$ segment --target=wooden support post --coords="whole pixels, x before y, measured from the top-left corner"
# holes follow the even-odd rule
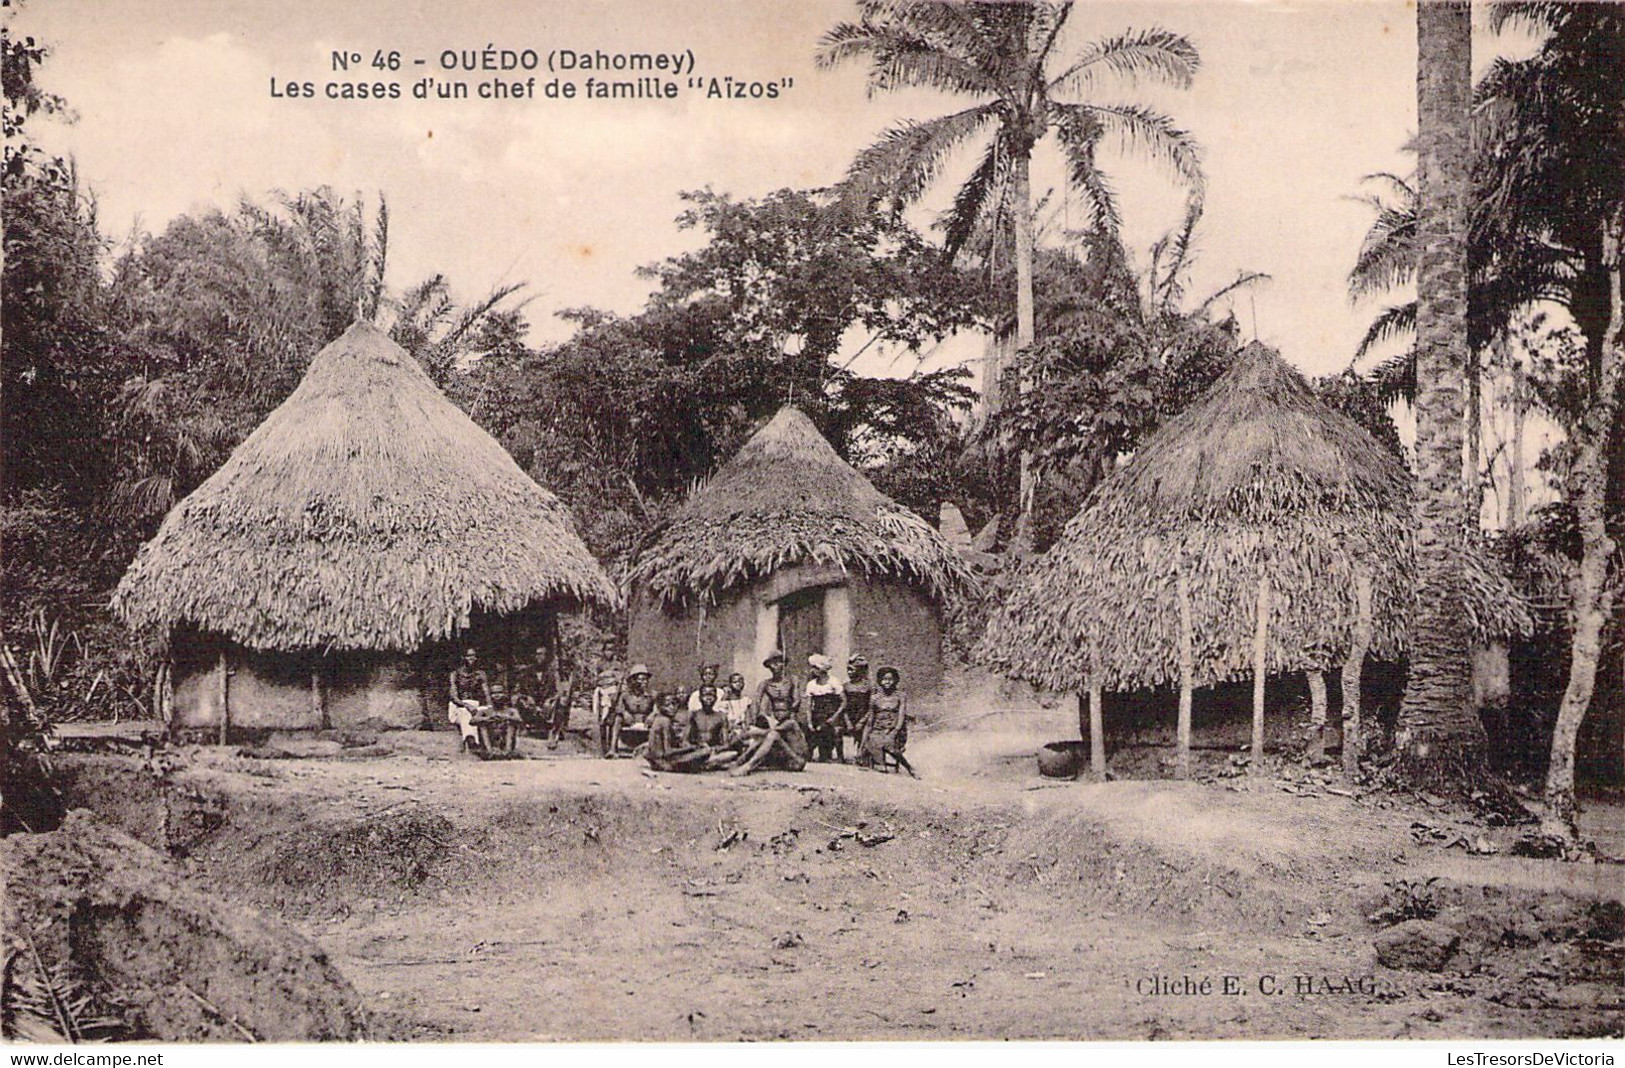
[[[1106,761],[1104,741],[1102,697],[1103,693],[1102,686],[1095,678],[1091,678],[1089,686],[1089,713],[1091,769],[1096,781],[1105,781]]]
[[[1271,586],[1267,575],[1261,575],[1259,582],[1254,643],[1253,717],[1252,726],[1250,772],[1257,774],[1262,770],[1264,751],[1264,718],[1268,661],[1269,620],[1271,608]]]
[[[1343,719],[1342,768],[1345,777],[1351,781],[1357,776],[1362,745],[1361,730],[1361,689],[1364,659],[1372,637],[1372,592],[1369,572],[1362,567],[1355,572],[1356,619],[1349,652],[1342,669]]]
[[[1323,763],[1325,758],[1325,735],[1328,716],[1328,694],[1325,672],[1310,669],[1306,674],[1310,695],[1311,705],[1310,709],[1311,729],[1308,745],[1307,754],[1311,763]]]
[[[319,671],[314,669],[311,673],[311,691],[312,711],[321,729],[330,729],[331,725],[328,720],[322,690]]]
[[[1325,673],[1320,671],[1308,671],[1307,678],[1311,701],[1311,724],[1318,729],[1325,726],[1328,716],[1328,694]]]
[[[1179,566],[1176,571],[1176,578],[1179,620],[1180,687],[1177,734],[1177,774],[1180,779],[1189,779],[1191,770],[1192,701],[1193,691],[1193,643],[1191,610],[1188,583],[1183,567]]]
[[[220,719],[218,735],[218,744],[223,745],[227,744],[230,718],[229,705],[229,669],[226,655],[223,651],[218,655],[217,668],[219,679],[220,711]]]

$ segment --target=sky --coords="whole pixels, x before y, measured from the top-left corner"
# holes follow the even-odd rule
[[[868,98],[861,66],[819,71],[812,60],[820,34],[854,12],[851,2],[612,0],[561,5],[513,5],[482,0],[331,4],[314,0],[29,0],[14,31],[34,35],[53,50],[39,78],[78,112],[74,124],[40,123],[34,133],[49,150],[71,154],[98,202],[103,231],[117,238],[161,229],[177,215],[324,184],[390,203],[390,284],[401,288],[439,271],[469,300],[502,283],[527,282],[535,342],[561,340],[572,328],[553,313],[583,305],[634,313],[650,290],[636,268],[695,247],[699,237],[676,228],[680,191],[707,187],[744,197],[838,181],[856,153],[893,122],[942,114],[965,103],[924,90]],[[1415,11],[1391,0],[1132,2],[1079,2],[1059,47],[1063,54],[1106,34],[1158,25],[1190,36],[1203,61],[1192,90],[1127,90],[1108,99],[1142,99],[1167,112],[1201,143],[1208,191],[1190,292],[1198,299],[1248,270],[1272,276],[1233,305],[1244,332],[1277,347],[1297,366],[1316,375],[1344,368],[1377,305],[1350,306],[1345,280],[1371,212],[1350,198],[1370,171],[1410,172],[1414,163],[1399,150],[1415,129]],[[696,76],[779,83],[776,99],[712,99],[683,85],[677,99],[565,100],[541,96],[554,76],[583,85],[592,72],[547,73],[555,50],[691,54]],[[493,75],[441,71],[442,51],[535,50],[538,99],[413,100],[410,86],[423,76],[466,79],[472,89]],[[1101,160],[1119,189],[1129,249],[1142,263],[1152,241],[1181,220],[1184,194],[1155,166],[1108,152]],[[963,336],[921,355],[870,350],[857,368],[877,375],[962,362],[974,367],[981,339]],[[325,100],[328,81],[398,80],[402,100]],[[967,154],[915,214],[928,226],[972,163]],[[1035,161],[1035,189],[1063,185],[1053,151]],[[361,71],[379,50],[403,54],[400,72]],[[349,73],[333,71],[334,50],[363,54]],[[287,83],[312,83],[316,100],[288,96]],[[1057,230],[1079,218],[1061,196]]]

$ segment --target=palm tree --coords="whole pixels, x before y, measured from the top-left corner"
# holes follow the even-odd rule
[[[1484,729],[1470,705],[1469,647],[1462,606],[1465,511],[1462,487],[1463,379],[1468,357],[1468,235],[1470,182],[1471,10],[1468,0],[1426,0],[1418,5],[1418,272],[1416,444],[1418,487],[1416,506],[1417,604],[1410,629],[1410,675],[1400,712],[1398,740],[1407,775],[1419,781],[1475,779],[1482,771],[1487,745]]]
[[[821,38],[816,59],[822,69],[867,59],[869,94],[922,87],[974,99],[970,107],[943,116],[893,125],[855,159],[844,184],[850,193],[900,209],[920,199],[934,184],[947,160],[960,148],[985,141],[979,165],[959,189],[945,221],[946,247],[956,256],[980,225],[1011,233],[1016,271],[1016,349],[1031,345],[1035,334],[1033,284],[1034,228],[1030,169],[1034,147],[1052,134],[1065,156],[1070,187],[1083,197],[1091,225],[1116,230],[1120,218],[1111,183],[1097,164],[1097,149],[1106,140],[1164,164],[1195,193],[1202,187],[1199,154],[1194,141],[1165,115],[1140,105],[1101,102],[1093,95],[1110,80],[1132,85],[1144,80],[1188,89],[1200,62],[1196,48],[1185,36],[1162,29],[1132,30],[1094,42],[1074,54],[1062,55],[1057,45],[1072,4],[858,0],[859,21],[839,23]],[[990,365],[987,379],[997,407],[1002,369]],[[1030,511],[1033,490],[1023,465],[1022,513]]]

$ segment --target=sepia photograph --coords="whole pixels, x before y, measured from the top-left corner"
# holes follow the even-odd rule
[[[163,1058],[61,1060],[63,1046],[330,1043],[377,1064],[413,1043],[582,1052],[592,1044],[840,1043],[836,1057],[911,1043],[1046,1041],[1052,1056],[1137,1056],[1109,1043],[1330,1042],[1473,1065],[1508,1041],[1555,1065],[1612,1065],[1625,1025],[1625,3],[1612,0],[631,0],[519,5],[490,0],[5,0],[0,370],[0,1037],[14,1064],[165,1066]]]

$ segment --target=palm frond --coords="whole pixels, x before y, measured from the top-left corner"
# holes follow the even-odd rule
[[[1068,166],[1068,176],[1072,187],[1087,197],[1089,213],[1088,224],[1090,228],[1103,228],[1114,233],[1121,227],[1121,221],[1115,194],[1097,163],[1095,151],[1104,132],[1103,128],[1090,109],[1080,104],[1053,105],[1055,130]]]
[[[1259,283],[1272,280],[1272,276],[1265,272],[1250,271],[1239,273],[1237,279],[1221,287],[1201,302],[1189,318],[1196,319],[1205,317],[1210,308],[1216,303],[1232,293]]]
[[[1073,4],[1069,1],[1058,5],[1040,5],[1035,13],[1032,26],[1032,31],[1035,37],[1035,47],[1031,51],[1038,69],[1042,69],[1071,13]]]
[[[1364,176],[1362,180],[1383,182],[1389,186],[1388,194],[1363,194],[1350,198],[1372,207],[1376,214],[1362,241],[1355,263],[1348,277],[1350,302],[1406,284],[1415,277],[1419,255],[1418,240],[1419,199],[1415,188],[1402,178],[1384,172]]]
[[[888,198],[897,208],[916,201],[934,181],[943,163],[958,146],[981,131],[997,114],[996,106],[988,104],[923,122],[906,120],[885,130],[876,141],[857,155],[842,186],[844,192],[870,202]]]
[[[1194,193],[1199,193],[1204,187],[1199,147],[1187,132],[1175,126],[1171,118],[1149,108],[1137,105],[1083,105],[1103,129],[1104,133],[1113,136],[1126,154],[1138,154],[1165,166]]]
[[[999,94],[1000,86],[975,64],[939,46],[926,37],[899,26],[847,22],[836,25],[821,37],[815,56],[815,64],[821,69],[832,69],[845,63],[866,58],[871,62],[866,81],[869,95],[910,87],[923,87],[949,92]]]
[[[1405,304],[1386,307],[1374,320],[1356,349],[1355,360],[1362,359],[1377,345],[1416,330],[1417,304],[1413,301]]]
[[[1050,92],[1087,96],[1104,76],[1114,76],[1134,85],[1143,79],[1184,89],[1189,88],[1200,65],[1200,56],[1194,45],[1184,35],[1158,28],[1133,30],[1091,43],[1084,51],[1080,58],[1049,83]]]
[[[1398,400],[1414,401],[1417,393],[1417,369],[1416,352],[1414,346],[1403,353],[1390,358],[1375,367],[1369,375],[1379,401],[1388,405]]]
[[[984,154],[982,161],[956,193],[953,206],[943,221],[945,250],[952,256],[957,256],[978,228],[992,219],[995,226],[1011,161],[1002,137],[995,136],[990,142]]]

